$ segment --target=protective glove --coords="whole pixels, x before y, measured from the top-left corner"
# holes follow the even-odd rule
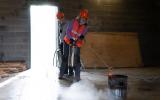
[[[74,40],[72,39],[70,39],[70,44],[73,44]]]
[[[84,36],[82,35],[79,37],[82,41],[84,38]]]
[[[62,29],[60,29],[60,33],[62,33]]]

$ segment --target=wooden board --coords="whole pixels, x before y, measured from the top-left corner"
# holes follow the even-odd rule
[[[81,49],[81,57],[83,61],[86,68],[94,68],[107,67],[108,65],[114,67],[139,67],[143,65],[141,58],[141,54],[140,51],[138,38],[137,33],[127,32],[89,32],[86,37],[86,41],[84,45]]]

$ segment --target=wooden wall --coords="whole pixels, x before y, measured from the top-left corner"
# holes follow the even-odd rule
[[[86,37],[85,45],[81,48],[81,57],[85,67],[89,68],[100,67],[104,68],[109,67],[142,67],[143,65],[143,63],[141,57],[139,43],[138,39],[138,35],[137,33],[125,32],[89,32]]]
[[[159,19],[160,15],[159,10],[160,12],[160,1],[158,0],[76,0],[76,3],[75,0],[61,0],[60,2],[59,0],[60,6],[64,11],[67,19],[72,19],[77,15],[80,8],[86,8],[88,9],[90,13],[89,26],[89,31],[94,32],[133,32],[138,33],[139,42],[140,44],[140,48],[142,59],[143,62],[145,66],[156,66],[160,65],[160,58],[159,60],[160,54],[160,45],[159,47],[160,39],[160,23]]]
[[[146,0],[76,0],[76,3],[75,0],[60,0],[60,6],[64,11],[67,18],[67,19],[71,19],[73,18],[79,13],[79,9],[82,8],[87,8],[89,11],[90,15],[89,24],[90,31],[93,31],[98,32],[96,31],[104,32],[108,32],[113,31],[120,32],[137,32],[145,30],[145,29],[148,25],[152,15],[151,16],[150,11],[147,10],[150,9],[150,2]]]
[[[143,61],[145,66],[159,66],[160,64],[160,43],[159,45],[160,41],[160,18],[159,20],[160,16],[160,1],[158,0],[154,0],[152,1],[148,1],[149,3],[147,11],[149,16],[150,16],[150,19],[148,19],[148,23],[145,29],[145,30],[139,32],[139,38],[141,50],[142,58],[143,56]]]
[[[0,0],[0,60],[3,61],[25,61],[29,68],[30,58],[30,28],[29,13],[29,9],[23,5],[25,5],[25,4],[24,0]]]
[[[154,65],[152,64],[160,65],[160,58],[159,60],[160,52],[159,43],[160,38],[159,34],[160,30],[160,23],[159,19],[160,15],[159,12],[160,6],[160,2],[157,0],[151,1],[153,0],[0,0],[0,60],[25,60],[29,66],[30,60],[30,29],[29,10],[29,6],[32,1],[38,2],[45,1],[51,1],[53,5],[58,5],[58,7],[62,9],[65,13],[66,19],[70,20],[74,18],[78,13],[81,8],[87,8],[90,14],[89,25],[89,32],[115,32],[119,34],[119,32],[132,32],[139,35],[140,51],[141,49],[142,60],[145,65]]]

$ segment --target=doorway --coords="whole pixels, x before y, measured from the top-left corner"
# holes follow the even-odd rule
[[[31,70],[33,70],[35,74],[39,72],[41,74],[45,72],[47,70],[53,70],[53,61],[54,53],[56,49],[56,40],[57,26],[58,28],[57,23],[58,23],[56,17],[57,11],[58,13],[58,9],[56,6],[44,5],[31,5],[30,10],[31,35]]]

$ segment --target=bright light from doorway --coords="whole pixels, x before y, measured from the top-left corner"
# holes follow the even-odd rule
[[[40,75],[46,74],[45,71],[52,67],[53,69],[53,59],[54,53],[56,49],[56,39],[57,27],[57,23],[56,14],[58,10],[58,8],[54,6],[42,5],[38,6],[36,5],[32,5],[30,8],[31,27],[31,68],[37,75],[41,74]],[[40,74],[37,74],[38,73]]]

